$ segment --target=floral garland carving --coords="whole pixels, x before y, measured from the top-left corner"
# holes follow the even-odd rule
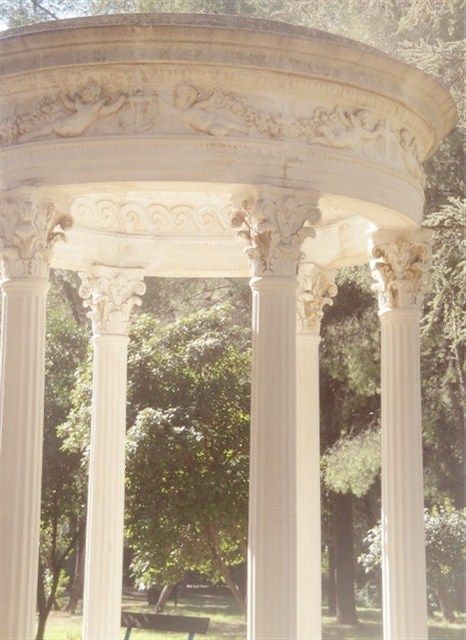
[[[297,304],[297,309],[298,331],[305,333],[320,334],[320,326],[324,313],[322,308],[326,305],[333,305],[333,298],[337,295],[338,289],[334,282],[336,273],[332,271],[323,270],[312,264],[302,264],[299,270]]]
[[[2,221],[0,227],[1,251],[1,271],[3,279],[22,277],[48,278],[53,245],[59,241],[66,241],[65,231],[71,227],[73,222],[71,216],[58,211],[52,203],[37,203],[29,201],[13,200],[4,200],[3,205]]]
[[[119,113],[118,124],[124,129],[140,132],[146,131],[154,125],[157,117],[154,94],[146,94],[139,92],[129,96],[123,93],[113,96],[109,94],[96,82],[91,81],[80,91],[71,96],[65,93],[60,94],[57,99],[44,98],[35,109],[12,118],[7,119],[2,128],[2,139],[7,144],[29,141],[53,136],[67,138],[80,136],[99,120]]]
[[[108,270],[103,274],[97,274],[79,273],[82,282],[79,292],[85,306],[90,308],[88,315],[92,322],[94,335],[110,334],[115,335],[128,335],[131,316],[134,307],[142,305],[140,297],[145,293],[146,287],[141,277],[136,277],[128,272],[121,270]]]
[[[431,247],[430,242],[431,234],[429,230],[422,230],[418,232],[393,234],[388,232],[380,232],[373,234],[370,243],[370,265],[373,277],[375,281],[372,288],[378,294],[379,308],[379,313],[382,314],[397,308],[419,308],[422,303],[425,286],[426,275],[431,263]]]
[[[368,109],[340,105],[330,108],[318,106],[307,116],[285,115],[277,111],[256,107],[237,94],[220,88],[206,89],[184,82],[176,85],[168,99],[156,91],[126,93],[122,91],[111,94],[100,84],[91,80],[79,91],[71,95],[63,91],[56,99],[44,98],[33,110],[8,118],[2,125],[2,140],[7,145],[51,137],[68,138],[80,136],[100,121],[114,118],[113,129],[139,133],[153,131],[163,126],[163,113],[166,123],[177,122],[195,131],[216,137],[237,136],[249,136],[252,129],[273,139],[296,139],[307,143],[342,149],[350,149],[365,157],[375,158],[393,164],[401,163],[414,178],[423,181],[424,175],[420,162],[415,136],[405,128],[397,129],[387,120],[380,118]],[[110,128],[103,133],[112,133]]]
[[[242,204],[231,217],[231,224],[238,237],[246,241],[247,245],[245,252],[250,259],[251,269],[254,276],[272,275],[281,276],[289,276],[296,275],[299,263],[302,257],[301,247],[303,242],[306,238],[315,236],[314,226],[320,221],[321,215],[317,205],[309,199],[286,195],[259,199],[255,202],[246,200]]]

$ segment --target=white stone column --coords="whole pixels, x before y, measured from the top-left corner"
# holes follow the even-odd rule
[[[83,610],[83,640],[117,640],[120,636],[124,526],[125,445],[126,437],[127,352],[130,317],[133,307],[140,304],[139,296],[145,292],[142,272],[138,271],[95,267],[88,273],[80,274],[82,281],[80,294],[84,299],[84,304],[91,309],[89,316],[92,320],[94,349],[92,410],[85,568]]]
[[[337,289],[334,283],[335,272],[322,270],[312,264],[302,264],[299,271],[298,285],[297,314],[297,437],[298,555],[299,559],[297,580],[298,584],[297,598],[298,614],[297,639],[302,640],[321,640],[322,634],[321,609],[322,605],[321,586],[321,512],[320,489],[320,421],[319,382],[319,356],[320,328],[324,304],[333,304],[332,298],[336,295]]]
[[[2,318],[1,379],[0,529],[0,637],[4,640],[31,640],[34,636],[36,605],[40,518],[44,399],[44,377],[46,302],[51,253],[54,243],[64,235],[55,228],[71,226],[71,218],[57,212],[52,204],[18,197],[2,201],[1,240],[1,269],[3,301]]]
[[[374,289],[378,292],[382,339],[381,353],[382,359],[381,385],[382,419],[382,559],[384,640],[418,640],[427,638],[427,611],[423,484],[419,332],[419,319],[424,274],[430,263],[429,231],[393,232],[379,231],[372,235],[370,241],[370,264],[375,282]]]
[[[297,270],[304,238],[314,233],[310,225],[319,221],[319,213],[315,205],[315,196],[294,197],[275,190],[260,193],[260,198],[245,202],[233,216],[232,223],[248,244],[246,251],[251,261],[253,304],[253,351],[248,563],[248,640],[290,640],[297,637],[298,622],[297,583],[298,565],[301,560],[298,556],[298,528],[296,388],[296,308]]]

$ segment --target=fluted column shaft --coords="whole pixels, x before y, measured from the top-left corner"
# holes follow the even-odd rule
[[[424,517],[421,393],[419,339],[419,319],[426,274],[431,260],[430,235],[428,230],[404,231],[379,231],[371,234],[369,246],[372,274],[375,280],[374,288],[378,295],[381,324],[381,417],[382,439],[382,560],[384,640],[423,640],[428,638]]]
[[[45,334],[46,299],[48,287],[47,278],[21,278],[3,282],[2,343],[2,364],[1,405],[2,433],[0,462],[1,476],[0,504],[1,516],[1,561],[0,582],[1,612],[0,636],[3,640],[32,639],[34,634],[38,567],[43,437]]]
[[[34,637],[39,551],[44,402],[46,303],[51,256],[54,243],[64,238],[63,230],[71,226],[71,217],[57,210],[53,202],[41,200],[36,190],[27,189],[3,194],[0,227],[0,266],[3,296],[1,359],[1,382],[0,527],[0,637],[4,640],[30,640]]]
[[[386,640],[417,640],[427,638],[427,610],[423,486],[419,337],[419,311],[415,309],[397,309],[381,315],[382,347],[382,533],[383,539],[382,558],[384,626],[384,636]]]
[[[320,640],[322,635],[321,616],[322,599],[321,594],[321,511],[320,488],[320,431],[319,358],[320,328],[324,305],[333,305],[333,298],[337,293],[337,288],[334,282],[336,272],[322,269],[311,263],[302,263],[298,275],[297,318],[297,462],[298,524],[298,591],[297,595],[298,615],[298,626],[297,639],[302,640]]]
[[[297,569],[298,597],[297,601],[298,611],[298,622],[297,639],[302,640],[320,640],[322,634],[321,625],[321,518],[320,473],[319,390],[319,348],[320,336],[309,332],[300,331],[298,327],[297,342],[297,468],[298,555],[300,559]]]
[[[79,291],[84,300],[84,305],[90,308],[88,315],[92,322],[94,351],[92,409],[85,565],[83,608],[83,640],[117,640],[120,636],[124,527],[125,447],[126,437],[127,354],[130,319],[133,306],[142,304],[139,297],[144,293],[143,273],[136,270],[95,266],[87,273],[81,273],[82,284]]]
[[[302,255],[301,247],[304,240],[315,235],[313,227],[320,219],[315,193],[291,193],[266,186],[240,204],[232,216],[232,225],[241,239],[247,243],[245,252],[249,256],[252,274],[251,284],[253,301],[252,342],[253,351],[248,561],[248,640],[295,640],[298,632],[298,567],[302,560],[298,546],[298,530],[302,524],[298,519],[298,449],[296,410],[296,314],[297,272]]]
[[[114,640],[120,637],[120,618],[121,612],[124,512],[126,414],[127,350],[129,337],[121,335],[100,335],[93,338],[94,347],[92,413],[89,478],[84,601],[84,639],[89,640]]]
[[[248,638],[264,640],[295,638],[297,630],[297,523],[296,446],[296,278],[265,278],[254,278],[251,282],[253,294],[253,346],[250,480],[249,531]]]

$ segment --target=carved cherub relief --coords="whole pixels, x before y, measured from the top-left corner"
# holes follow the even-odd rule
[[[415,137],[406,129],[401,129],[399,136],[401,153],[407,169],[415,177],[421,180],[424,178],[423,171],[419,161],[418,152]]]
[[[39,128],[35,128],[20,135],[20,140],[25,141],[54,134],[63,137],[70,137],[79,136],[100,118],[112,115],[119,111],[127,99],[126,95],[122,94],[113,102],[105,95],[101,87],[96,82],[89,82],[80,94],[77,94],[72,98],[64,94],[56,103],[51,103],[49,108],[44,115],[48,118],[54,115],[57,110],[58,101],[69,114],[63,114],[45,123]],[[42,111],[46,103],[41,107]]]
[[[176,86],[173,93],[173,104],[176,109],[179,118],[188,126],[193,129],[215,136],[226,136],[234,132],[247,134],[249,130],[248,126],[221,112],[217,104],[217,97],[214,92],[208,93],[201,92],[193,86],[185,83]]]
[[[352,148],[364,142],[377,139],[382,134],[383,126],[383,122],[370,112],[364,109],[353,111],[338,105],[330,114],[322,110],[316,127],[316,131],[318,135],[312,138],[310,142],[319,144],[342,148]]]

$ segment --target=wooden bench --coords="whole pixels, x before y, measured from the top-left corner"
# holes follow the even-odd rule
[[[209,618],[167,615],[163,614],[133,613],[129,612],[122,612],[121,619],[121,626],[126,628],[125,640],[129,640],[132,629],[136,628],[148,630],[174,632],[188,632],[187,640],[193,640],[196,633],[201,634],[206,634],[210,622]]]

